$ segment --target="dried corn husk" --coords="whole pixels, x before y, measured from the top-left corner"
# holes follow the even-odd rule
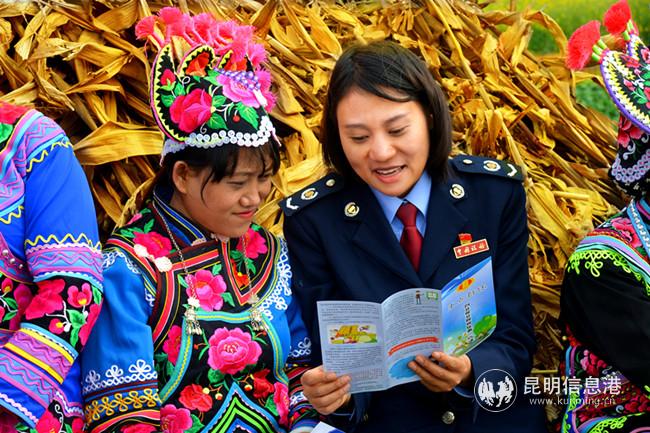
[[[182,7],[256,25],[269,50],[269,62],[279,99],[273,117],[290,131],[284,138],[284,161],[273,181],[275,187],[258,216],[258,221],[278,234],[283,220],[277,205],[279,200],[318,178],[327,171],[321,159],[317,133],[327,79],[342,46],[355,41],[391,38],[422,55],[447,93],[454,120],[454,151],[508,158],[525,168],[530,234],[530,267],[536,327],[539,344],[534,367],[546,371],[558,367],[560,340],[557,325],[560,281],[567,258],[581,236],[625,202],[605,174],[614,154],[614,125],[604,116],[578,105],[574,98],[576,82],[600,79],[589,71],[573,74],[564,67],[563,54],[567,39],[556,22],[539,10],[483,12],[474,2],[457,0],[424,0],[420,6],[408,1],[350,2],[311,1],[308,6],[290,0],[242,1],[201,0],[181,3]],[[98,220],[104,236],[136,206],[144,184],[156,171],[161,140],[148,108],[148,59],[153,55],[134,37],[133,24],[145,15],[154,13],[169,2],[129,0],[120,2],[50,2],[44,6],[23,2],[0,4],[0,99],[34,105],[59,121],[76,143],[75,149],[88,174],[98,206]],[[537,58],[527,48],[533,23],[547,29],[555,39],[561,53]]]

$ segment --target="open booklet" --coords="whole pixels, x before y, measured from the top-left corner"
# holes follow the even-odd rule
[[[490,335],[496,326],[496,311],[491,258],[487,258],[456,276],[441,289],[423,288],[410,288],[395,293],[381,303],[357,301],[319,301],[317,305],[323,362],[325,370],[351,376],[351,393],[383,390],[399,384],[420,380],[407,365],[417,355],[429,356],[433,351],[440,351],[457,356],[462,355],[478,345]]]

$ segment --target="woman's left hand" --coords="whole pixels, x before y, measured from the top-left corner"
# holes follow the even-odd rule
[[[428,389],[434,392],[448,392],[458,386],[468,387],[472,387],[472,366],[470,358],[466,355],[458,357],[448,355],[443,352],[433,352],[430,358],[419,355],[412,361],[408,365],[420,378],[423,385]]]

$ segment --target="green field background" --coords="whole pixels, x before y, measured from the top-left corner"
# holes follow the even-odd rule
[[[544,11],[560,25],[568,37],[580,26],[591,20],[598,20],[602,22],[603,15],[610,6],[616,2],[609,0],[574,0],[570,1],[546,0],[521,0],[513,2],[509,0],[497,0],[488,6],[486,10],[497,9],[510,9],[512,2],[518,11],[527,7]],[[576,90],[578,101],[585,105],[592,107],[604,113],[613,119],[618,119],[618,112],[605,91],[595,83],[589,82],[584,82],[579,84]],[[638,27],[642,38],[646,43],[650,42],[650,0],[627,0],[632,12],[632,16]],[[557,52],[557,46],[551,35],[542,28],[535,26],[529,47],[534,53],[543,54]],[[606,29],[602,25],[600,33],[605,33]]]

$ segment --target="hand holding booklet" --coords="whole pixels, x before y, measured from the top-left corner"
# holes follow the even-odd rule
[[[420,379],[407,365],[417,355],[430,356],[433,351],[443,351],[448,354],[458,356],[468,352],[487,338],[496,326],[496,309],[491,258],[487,258],[456,276],[441,289],[425,288],[410,288],[395,293],[381,303],[357,301],[318,301],[319,328],[324,368],[340,375],[351,375],[351,393],[383,390],[399,384],[416,381]]]

